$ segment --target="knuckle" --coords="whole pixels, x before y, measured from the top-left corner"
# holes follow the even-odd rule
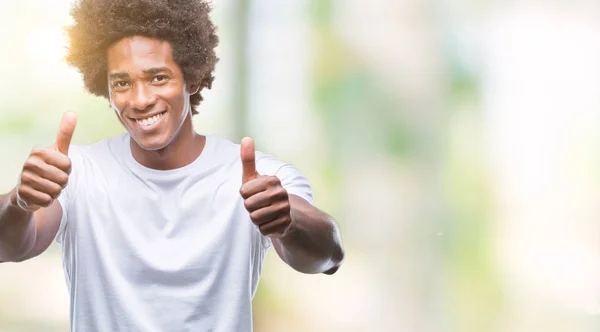
[[[62,191],[62,187],[60,185],[56,184],[54,185],[56,186],[52,186],[54,187],[50,189],[50,193],[49,193],[52,198],[57,198],[60,194]]]
[[[260,232],[264,235],[268,235],[269,234],[268,229],[265,224],[258,226]]]
[[[51,205],[53,201],[52,197],[46,194],[40,200],[41,206],[46,207],[50,206]]]
[[[245,199],[249,199],[247,198],[251,197],[251,193],[250,188],[246,185],[245,185],[241,187],[240,192],[241,196]]]
[[[39,163],[38,159],[34,157],[30,157],[25,161],[23,169],[28,170],[33,170],[39,168]]]
[[[251,212],[252,205],[250,201],[248,200],[244,200],[244,206],[246,209],[247,210]]]
[[[260,216],[259,215],[256,211],[252,211],[254,212],[250,212],[250,217],[252,221],[254,221],[258,220]]]
[[[64,170],[68,173],[70,173],[72,166],[72,162],[70,158],[66,157],[65,159],[64,166]]]
[[[22,185],[21,184],[17,190],[17,194],[22,198],[27,196],[28,195],[28,191],[25,186]]]
[[[31,152],[31,156],[39,158],[43,158],[42,159],[48,156],[53,154],[55,151],[52,149],[47,147],[39,146],[38,147],[34,147]]]
[[[288,192],[283,187],[279,187],[281,188],[278,188],[276,193],[277,197],[283,198],[287,198],[288,196]]]
[[[59,175],[58,182],[57,184],[64,188],[67,185],[69,178],[68,174],[64,173],[61,173],[63,174]]]
[[[284,218],[283,221],[286,226],[287,226],[291,225],[292,221],[291,217],[288,213]]]
[[[30,184],[33,179],[31,172],[25,171],[21,173],[21,177],[20,179],[22,184]]]
[[[280,211],[284,212],[285,214],[286,212],[286,218],[288,218],[287,213],[288,215],[291,209],[290,205],[286,202],[280,206]]]
[[[271,190],[269,193],[269,197],[272,199],[279,200],[287,198],[287,192],[285,189],[281,188],[276,188],[278,189]]]
[[[44,153],[46,149],[42,147],[37,146],[33,148],[32,149],[30,155],[35,156],[44,154]]]
[[[280,183],[280,181],[278,177],[276,176],[270,176],[267,178],[267,182],[271,185],[273,186],[281,184]]]

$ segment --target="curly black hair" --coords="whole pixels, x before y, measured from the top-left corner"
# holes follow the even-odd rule
[[[125,37],[140,36],[171,42],[174,60],[180,67],[188,84],[199,84],[199,92],[190,97],[193,114],[197,114],[196,108],[203,99],[200,92],[204,88],[210,89],[214,79],[213,72],[218,59],[214,53],[219,40],[216,34],[216,29],[209,16],[212,7],[206,0],[77,0],[70,11],[75,23],[66,28],[70,41],[66,59],[68,64],[78,69],[82,75],[85,87],[92,94],[108,98],[107,65],[107,48]]]

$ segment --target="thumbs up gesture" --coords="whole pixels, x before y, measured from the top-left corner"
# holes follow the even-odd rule
[[[276,176],[262,176],[257,173],[255,162],[255,154],[254,143],[252,139],[246,137],[241,142],[241,159],[243,168],[242,183],[240,193],[244,201],[245,207],[250,214],[252,222],[257,225],[262,234],[268,236],[278,238],[286,235],[292,224],[292,220],[290,212],[290,204],[288,194]]]
[[[13,199],[13,203],[17,205],[22,209],[28,211],[33,212],[42,207],[47,207],[56,199],[67,184],[69,175],[71,170],[71,160],[67,155],[72,136],[75,129],[77,119],[75,113],[67,112],[62,119],[55,144],[51,147],[37,147],[32,150],[27,160],[25,161]]]

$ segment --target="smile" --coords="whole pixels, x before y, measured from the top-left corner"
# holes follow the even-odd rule
[[[150,117],[142,119],[134,119],[138,125],[142,126],[143,127],[147,127],[152,125],[158,122],[163,116],[166,112],[167,111],[165,111]]]

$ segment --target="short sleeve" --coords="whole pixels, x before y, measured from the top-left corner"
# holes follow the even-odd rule
[[[307,178],[294,166],[290,164],[285,164],[279,168],[275,175],[279,178],[282,183],[282,186],[286,189],[289,194],[293,194],[302,198],[309,202],[310,204],[314,205],[314,200],[312,188]]]
[[[78,174],[82,172],[81,165],[82,167],[81,158],[81,151],[79,146],[71,145],[68,154],[71,161],[71,171],[67,185],[58,197],[57,200],[60,204],[62,209],[62,215],[58,231],[55,238],[56,242],[62,245],[66,231],[68,220],[69,210],[74,200],[76,190],[78,181],[77,180]]]
[[[263,175],[273,175],[277,176],[288,193],[301,197],[314,206],[314,198],[312,188],[308,180],[298,168],[291,164],[283,162],[272,156],[257,152],[257,171]]]

